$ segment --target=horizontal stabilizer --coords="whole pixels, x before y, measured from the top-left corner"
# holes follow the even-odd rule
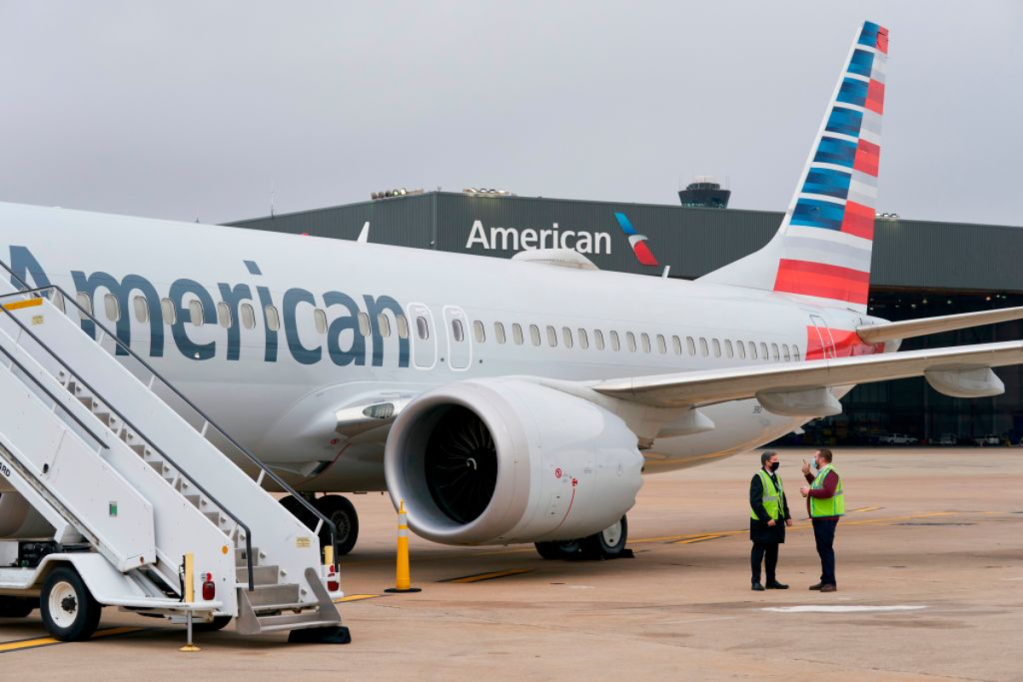
[[[1023,306],[1003,309],[960,314],[862,326],[856,329],[858,335],[865,343],[874,344],[993,324],[1023,319]]]

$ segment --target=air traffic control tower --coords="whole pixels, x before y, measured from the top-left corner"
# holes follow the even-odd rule
[[[720,184],[711,176],[698,176],[685,189],[678,192],[683,207],[710,208],[727,208],[730,196],[730,190],[722,189]]]

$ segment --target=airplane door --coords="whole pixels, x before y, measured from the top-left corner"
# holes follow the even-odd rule
[[[468,320],[464,311],[460,308],[452,306],[444,307],[445,331],[447,338],[448,360],[450,368],[457,371],[467,370],[471,364],[472,356],[471,338]]]
[[[438,330],[434,324],[431,311],[426,305],[418,303],[410,303],[408,307],[409,322],[411,326],[410,333],[412,345],[413,364],[415,368],[425,370],[432,369],[436,363],[437,336]]]
[[[836,356],[834,339],[826,322],[821,318],[815,315],[811,315],[810,318],[814,325],[820,344],[820,357],[811,359],[834,359]],[[808,352],[808,359],[810,359]]]

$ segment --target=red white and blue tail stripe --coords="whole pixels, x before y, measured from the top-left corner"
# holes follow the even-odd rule
[[[888,29],[866,21],[855,38],[844,70],[835,89],[794,196],[776,238],[762,250],[707,276],[706,280],[806,296],[860,312],[866,312],[872,251],[888,44]]]

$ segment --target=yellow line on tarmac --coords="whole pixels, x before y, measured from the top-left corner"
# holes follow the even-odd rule
[[[513,569],[509,570],[477,574],[438,581],[441,582],[465,584],[491,580],[500,578],[532,572],[532,569]]]
[[[359,601],[381,597],[386,595],[372,594],[356,594],[354,595],[350,595],[334,600],[334,603],[343,603]]]
[[[867,507],[850,510],[853,512],[869,512],[878,510],[883,508],[879,506],[872,507]]]
[[[708,534],[706,535],[698,536],[694,538],[675,541],[675,542],[670,544],[689,544],[702,542],[719,538],[724,537],[724,534]]]
[[[38,638],[8,642],[0,645],[0,654],[27,649],[39,648],[54,645],[67,643],[52,637]],[[92,639],[140,632],[151,628],[121,627],[119,628],[113,628],[97,631],[92,635]]]

